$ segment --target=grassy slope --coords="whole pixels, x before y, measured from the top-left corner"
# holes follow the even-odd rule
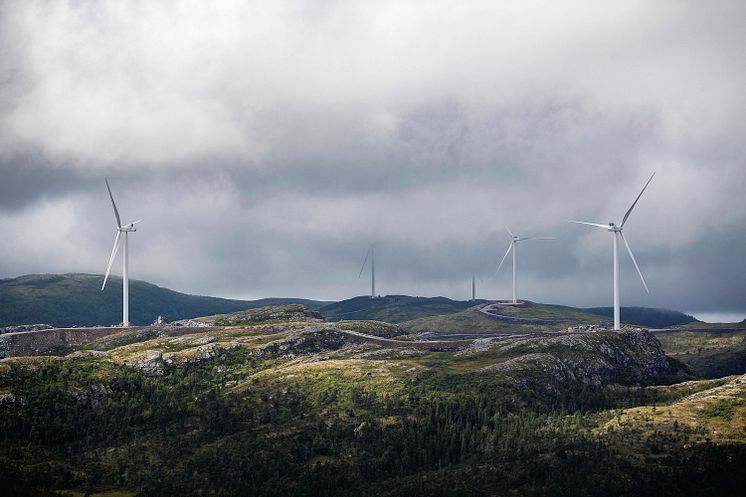
[[[374,299],[363,296],[329,304],[319,309],[327,320],[336,321],[346,319],[376,320],[397,323],[435,316],[439,316],[457,313],[487,301],[483,300],[471,301],[457,301],[442,297],[414,297],[398,295],[392,295]],[[502,312],[506,315],[514,315],[518,317],[536,317],[546,319],[569,319],[582,324],[611,319],[611,308],[597,308],[583,309],[557,305],[546,304],[538,305],[529,302],[530,308],[504,306]],[[622,307],[622,322],[654,328],[690,323],[695,319],[677,311],[661,309],[633,307]],[[463,325],[473,329],[481,327],[485,322],[478,320],[472,322],[460,315],[457,319]]]
[[[505,316],[527,319],[554,320],[562,320],[562,322],[547,324],[524,324],[496,319],[486,315],[475,308],[470,308],[460,312],[448,315],[426,317],[402,323],[401,327],[412,333],[430,332],[451,333],[531,333],[560,330],[571,326],[596,323],[602,321],[600,317],[568,307],[527,302],[526,306],[498,306],[498,313]]]
[[[704,323],[697,323],[692,325],[688,325],[680,330],[657,332],[656,336],[667,354],[687,364],[704,378],[715,378],[735,374],[746,374],[746,325],[724,325],[719,329],[720,325],[707,324],[703,329]]]
[[[638,307],[622,307],[620,311],[622,321],[629,324],[644,326],[650,328],[660,328],[697,322],[696,318],[678,311],[665,309]],[[585,312],[602,316],[608,319],[613,319],[613,307],[596,307],[580,309]]]
[[[121,322],[121,278],[112,277],[103,293],[101,289],[102,275],[67,274],[63,275],[31,275],[10,279],[0,280],[0,326],[35,323],[46,323],[58,326],[86,326],[115,324]],[[196,316],[230,312],[249,308],[297,302],[305,304],[312,308],[325,304],[301,299],[265,299],[254,301],[233,300],[202,296],[187,295],[141,281],[130,279],[130,319],[135,324],[150,324],[160,314],[170,320],[189,318]]]
[[[339,334],[316,331],[323,323],[312,321],[194,330],[166,327],[155,334],[134,330],[90,342],[67,358],[17,358],[0,361],[0,392],[14,397],[0,403],[0,456],[6,488],[17,489],[19,485],[72,489],[139,491],[149,495],[176,495],[200,491],[207,495],[433,495],[443,478],[450,480],[449,495],[500,494],[514,487],[519,493],[562,494],[564,488],[582,489],[585,495],[603,494],[601,483],[617,481],[607,470],[623,466],[630,454],[599,450],[591,430],[608,407],[626,407],[675,401],[691,391],[633,387],[607,389],[556,377],[549,354],[588,368],[608,349],[624,351],[629,347],[618,334],[586,334],[570,340],[515,339],[484,348],[477,347],[461,352],[430,352],[401,345],[389,349],[367,341],[338,342]],[[137,365],[152,358],[158,356],[164,374],[145,374]],[[347,322],[343,325],[365,331],[366,322]],[[645,467],[641,472],[642,482],[657,476]],[[596,412],[587,416],[566,416],[576,410]],[[576,481],[567,488],[569,474]]]
[[[682,429],[686,430],[691,441],[709,439],[719,443],[746,443],[746,375],[739,375],[716,380],[692,381],[673,387],[658,387],[662,391],[678,389],[688,394],[677,400],[659,405],[633,407],[615,412],[613,418],[605,422],[600,428],[600,432],[614,430],[626,431],[633,430],[643,430],[649,435],[661,430],[672,432]]]

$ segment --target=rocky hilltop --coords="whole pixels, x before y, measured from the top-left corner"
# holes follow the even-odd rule
[[[148,327],[55,329],[0,335],[0,357],[53,355],[62,356],[76,351],[89,353],[152,374],[162,374],[170,368],[212,359],[241,350],[256,359],[264,360],[270,357],[282,361],[322,362],[330,359],[375,362],[377,358],[406,357],[409,364],[426,352],[442,353],[443,372],[457,368],[463,374],[495,375],[518,384],[525,384],[527,378],[546,382],[548,390],[556,389],[558,383],[645,385],[690,378],[688,369],[665,355],[657,339],[646,330],[629,328],[622,332],[604,331],[589,333],[585,327],[579,332],[499,335],[475,340],[453,340],[423,339],[406,333],[405,329],[377,322],[353,321],[325,323],[317,311],[308,310],[299,303],[204,317],[165,325]],[[419,371],[432,370],[424,360]]]

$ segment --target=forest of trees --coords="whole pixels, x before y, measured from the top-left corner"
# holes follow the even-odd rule
[[[736,495],[744,482],[741,466],[746,457],[743,446],[704,444],[685,448],[687,433],[685,429],[647,434],[610,433],[602,437],[589,434],[598,409],[666,400],[644,390],[609,390],[585,387],[564,392],[560,401],[547,402],[540,392],[501,390],[493,384],[472,384],[419,382],[394,395],[382,396],[361,386],[317,393],[300,384],[289,384],[281,392],[261,383],[245,391],[229,392],[212,364],[172,371],[162,377],[147,377],[133,370],[84,358],[76,361],[49,361],[38,369],[14,367],[3,375],[15,400],[0,404],[0,487],[15,495],[49,495],[53,489],[130,489],[141,495],[267,496],[282,495],[509,495],[511,490],[521,495]]]

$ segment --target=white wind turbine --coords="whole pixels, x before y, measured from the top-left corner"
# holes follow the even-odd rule
[[[364,260],[359,274],[359,278],[361,277],[367,263],[369,256],[371,261],[371,298],[375,298],[375,261],[374,248],[375,244],[371,243],[369,247]]]
[[[120,246],[123,245],[123,318],[122,323],[124,327],[129,327],[128,276],[128,233],[136,231],[135,225],[142,221],[140,220],[122,226],[120,218],[108,181],[105,179],[108,192],[112,203],[117,225],[117,231],[102,287],[102,291],[104,290],[111,268]]]
[[[648,294],[649,290],[631,249],[629,244],[624,236],[622,232],[624,226],[630,214],[655,175],[655,171],[644,186],[642,190],[624,216],[619,226],[612,222],[606,224],[569,220],[570,223],[582,224],[605,229],[613,234],[613,286],[614,330],[620,330],[620,312],[619,277],[618,242],[619,237],[623,241],[635,267],[640,277],[642,284]]]
[[[507,250],[497,269],[496,274],[499,272],[508,255],[512,252],[512,303],[517,304],[517,243],[521,241],[536,240],[555,240],[555,237],[521,237],[517,236],[508,228],[506,228],[511,237],[511,240]]]

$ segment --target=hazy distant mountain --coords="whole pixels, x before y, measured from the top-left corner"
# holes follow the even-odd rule
[[[115,324],[121,322],[121,278],[112,277],[105,290],[101,291],[103,275],[81,274],[26,275],[11,279],[0,279],[0,326],[35,323],[46,323],[58,326],[86,326]],[[270,298],[251,301],[235,300],[203,296],[188,295],[142,281],[130,279],[130,319],[133,324],[150,324],[159,314],[170,320],[230,312],[270,305],[279,305],[293,303],[302,303],[313,310],[327,303],[295,298]]]

